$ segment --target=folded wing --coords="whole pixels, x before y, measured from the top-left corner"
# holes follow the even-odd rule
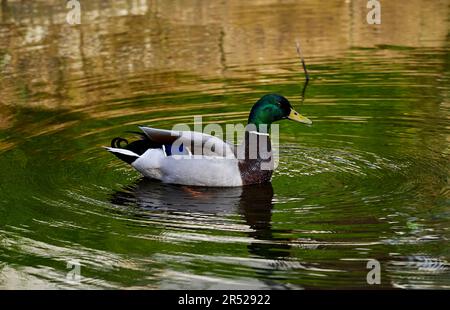
[[[183,149],[187,147],[193,155],[215,156],[222,157],[234,157],[234,146],[214,136],[198,132],[188,131],[179,131],[158,129],[149,127],[139,127],[151,141],[165,145],[170,145],[175,150]]]

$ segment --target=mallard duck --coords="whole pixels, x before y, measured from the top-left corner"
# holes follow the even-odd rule
[[[269,133],[269,126],[274,122],[287,119],[306,124],[312,124],[311,120],[299,114],[285,97],[275,94],[268,94],[260,98],[253,106],[250,112],[243,142],[239,145],[233,145],[214,136],[198,132],[167,130],[145,127],[139,127],[142,132],[136,132],[141,138],[130,143],[125,139],[118,137],[111,140],[111,147],[105,147],[110,152],[133,167],[146,177],[159,180],[165,183],[199,186],[232,187],[269,182],[272,176],[274,165]]]

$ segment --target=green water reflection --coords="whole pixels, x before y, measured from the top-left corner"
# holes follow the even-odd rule
[[[449,288],[450,167],[448,1],[411,1],[408,5],[383,2],[382,26],[366,25],[364,1],[330,1],[326,11],[321,1],[225,1],[83,1],[82,25],[72,26],[65,23],[66,7],[49,0],[32,4],[18,1],[2,1],[0,22],[0,288],[350,288]],[[263,94],[271,92],[283,94],[315,123],[310,128],[287,122],[280,123],[280,164],[271,184],[246,188],[215,189],[175,186],[142,179],[137,173],[100,148],[113,138],[144,124],[167,129],[180,122],[192,124],[194,115],[202,115],[205,123],[233,124],[246,121],[250,106]],[[304,78],[295,51],[295,39],[300,36],[312,78],[304,104],[300,106],[301,84]],[[366,284],[366,263],[370,258],[381,261],[382,283],[378,287]],[[67,261],[80,261],[82,282],[74,284],[66,281]]]

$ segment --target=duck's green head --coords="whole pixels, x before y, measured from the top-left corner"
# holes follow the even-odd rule
[[[260,128],[260,125],[264,124],[268,126],[274,122],[285,119],[288,119],[302,123],[308,124],[312,124],[312,121],[296,112],[293,108],[289,101],[285,97],[275,94],[268,94],[259,99],[252,108],[249,116],[248,123],[253,124]]]

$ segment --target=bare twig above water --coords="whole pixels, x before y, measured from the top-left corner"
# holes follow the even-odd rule
[[[308,85],[310,77],[306,67],[306,63],[305,63],[303,55],[301,51],[300,41],[298,39],[296,42],[296,46],[297,52],[300,58],[301,62],[305,75],[305,80],[302,91],[301,96],[301,103],[303,103],[305,98],[306,89]]]

